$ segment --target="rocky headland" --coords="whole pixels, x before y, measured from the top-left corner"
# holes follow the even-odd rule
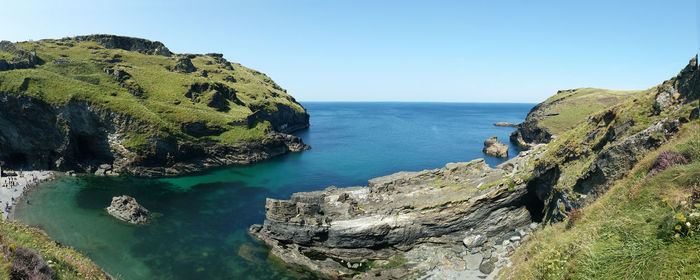
[[[699,72],[696,56],[677,76],[656,87],[643,91],[631,92],[585,89],[563,91],[534,108],[514,134],[514,139],[530,149],[495,167],[490,167],[481,159],[460,163],[451,163],[440,169],[398,173],[369,180],[367,186],[340,188],[332,186],[320,191],[293,194],[289,200],[268,199],[266,203],[266,218],[263,224],[250,226],[249,232],[271,247],[271,254],[292,266],[313,272],[321,277],[337,279],[491,279],[504,267],[510,265],[510,255],[535,231],[543,226],[564,220],[572,211],[585,207],[602,195],[613,183],[627,174],[637,163],[640,157],[655,149],[676,136],[687,123],[698,121]],[[584,109],[599,108],[593,112],[571,110],[582,100],[601,100],[605,100]]]
[[[308,127],[309,116],[301,105],[283,89],[262,73],[228,61],[220,54],[197,55],[172,53],[162,43],[143,39],[110,35],[90,35],[63,39],[13,43],[5,41],[0,43],[0,127],[0,161],[5,168],[18,169],[71,170],[102,175],[127,175],[153,177],[184,174],[215,166],[252,163],[290,152],[298,152],[310,148],[299,138],[288,133]]]

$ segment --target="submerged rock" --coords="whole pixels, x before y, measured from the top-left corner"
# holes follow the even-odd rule
[[[150,211],[145,208],[136,202],[135,198],[125,195],[113,197],[111,204],[107,209],[107,212],[114,217],[120,220],[133,224],[142,224],[147,222],[150,217]]]

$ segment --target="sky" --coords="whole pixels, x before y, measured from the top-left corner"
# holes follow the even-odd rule
[[[82,0],[74,1],[0,0],[0,40],[21,41],[101,33],[145,38],[163,42],[171,51],[179,53],[223,53],[227,59],[264,72],[300,101],[421,101],[444,102],[540,102],[561,89],[592,87],[615,89],[646,89],[676,75],[700,49],[698,7],[697,0],[665,1],[326,1],[282,0],[221,1],[131,0],[109,1]]]

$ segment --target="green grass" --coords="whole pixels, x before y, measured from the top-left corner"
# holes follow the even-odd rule
[[[278,104],[288,106],[298,112],[304,112],[304,108],[266,75],[232,62],[233,69],[217,62],[213,56],[198,55],[191,60],[199,71],[187,74],[168,71],[183,54],[170,57],[151,55],[117,49],[107,49],[95,42],[88,41],[78,42],[72,39],[46,40],[16,43],[21,49],[36,50],[37,54],[45,63],[33,69],[16,70],[0,72],[0,91],[11,94],[29,96],[60,105],[70,101],[85,101],[112,111],[128,115],[144,124],[145,128],[140,133],[160,133],[188,139],[192,137],[180,131],[183,124],[203,121],[208,127],[217,127],[223,129],[224,133],[211,139],[233,143],[246,140],[262,138],[269,127],[254,126],[249,129],[231,124],[243,120],[257,110],[276,111]],[[200,98],[202,102],[197,103],[184,96],[193,83],[222,83],[236,91],[237,96],[245,105],[229,102],[230,110],[223,113],[206,105],[213,92],[203,92]],[[131,77],[123,84],[137,84],[144,92],[137,97],[122,86],[113,76],[104,72],[105,68],[119,69],[127,72]],[[143,138],[129,140],[128,147],[139,147]],[[53,64],[57,60],[68,60],[69,64]],[[0,51],[0,59],[12,54]],[[201,70],[208,70],[208,77],[202,77]],[[226,81],[226,77],[234,77],[235,82]]]
[[[80,253],[73,248],[60,246],[54,242],[47,236],[35,229],[18,223],[13,223],[2,220],[0,223],[0,231],[2,235],[0,242],[0,246],[7,248],[22,246],[32,249],[40,253],[44,260],[53,262],[50,265],[57,275],[59,279],[107,279],[107,277],[101,269]],[[9,269],[11,265],[9,259],[0,257],[0,279],[10,279],[9,273]]]
[[[545,117],[541,120],[540,125],[548,129],[552,134],[557,135],[562,133],[574,127],[580,122],[584,120],[591,114],[621,102],[640,93],[642,91],[621,91],[591,88],[581,88],[569,91],[563,91],[549,98],[544,102],[551,103],[557,101],[554,105],[548,107],[545,113],[558,113],[558,115]]]
[[[699,211],[693,201],[700,192],[700,125],[696,121],[685,126],[677,138],[667,143],[659,149],[646,155],[625,178],[619,181],[604,195],[588,207],[584,208],[582,217],[567,231],[565,223],[558,223],[534,234],[512,257],[513,266],[502,271],[498,276],[503,279],[700,279],[700,235],[674,237],[673,223],[668,223],[679,213]],[[690,164],[673,167],[654,175],[647,174],[656,158],[662,150],[674,150],[693,157]]]

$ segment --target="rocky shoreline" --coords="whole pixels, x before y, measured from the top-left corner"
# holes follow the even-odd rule
[[[507,256],[530,231],[532,221],[541,218],[541,202],[527,190],[534,187],[521,177],[534,168],[527,163],[541,156],[543,150],[538,146],[492,169],[481,159],[458,163],[450,163],[440,169],[398,173],[369,180],[369,186],[344,188],[330,187],[321,191],[293,194],[290,200],[268,199],[266,205],[266,219],[263,225],[250,226],[250,233],[270,246],[272,254],[287,263],[303,267],[328,278],[358,277],[362,279],[398,279],[420,275],[432,275],[430,279],[442,279],[447,275],[473,276],[478,277],[490,275],[500,267],[507,264]],[[423,260],[428,252],[444,251],[443,258],[430,257],[435,263],[426,267]],[[393,268],[383,264],[398,256],[404,261]],[[466,242],[473,235],[479,236],[479,242]],[[458,266],[444,266],[455,259]]]
[[[673,138],[684,124],[699,118],[698,108],[689,105],[700,97],[697,56],[677,76],[659,85],[654,91],[642,92],[624,104],[616,104],[589,116],[560,138],[550,134],[539,123],[540,108],[550,105],[542,103],[534,107],[526,119],[510,137],[529,149],[492,169],[481,159],[459,163],[448,163],[444,168],[414,172],[401,172],[369,180],[367,186],[339,188],[334,186],[319,191],[294,193],[289,200],[267,199],[265,223],[250,226],[249,233],[269,246],[272,255],[291,266],[316,273],[319,277],[337,279],[492,279],[499,269],[510,264],[509,256],[538,226],[562,221],[574,210],[584,207],[606,192],[609,187],[634,167],[640,157]],[[641,104],[649,104],[648,108],[640,108]]]

